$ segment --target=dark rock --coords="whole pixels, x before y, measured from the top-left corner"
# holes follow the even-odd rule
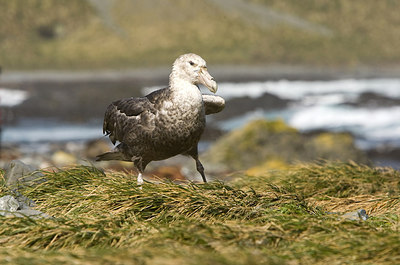
[[[15,86],[20,89],[29,91],[30,97],[21,104],[12,108],[15,121],[21,120],[42,118],[86,123],[90,120],[96,120],[98,124],[102,124],[102,120],[104,113],[104,106],[106,106],[115,99],[133,96],[141,96],[141,83],[130,80],[121,79],[117,80],[97,80],[97,79],[85,81],[77,80],[41,80],[16,84],[5,84],[11,87]],[[96,100],[93,100],[93,95],[96,95]]]
[[[279,98],[279,97],[269,93],[265,93],[261,96],[256,98],[252,98],[247,96],[245,97],[240,97],[227,100],[226,105],[223,111],[215,115],[213,115],[213,119],[220,120],[227,119],[240,116],[248,112],[258,110],[276,110],[286,108],[288,104],[292,102],[291,100],[286,100]]]
[[[400,154],[400,148],[389,145],[384,145],[375,149],[371,149],[367,151],[368,158],[372,161],[378,166],[389,166],[394,168],[400,170],[400,160],[399,162]]]
[[[380,107],[384,106],[387,107],[396,106],[400,106],[400,99],[389,97],[388,97],[371,92],[363,92],[358,98],[356,102],[352,102],[344,103],[344,105],[348,105],[358,107]]]
[[[46,24],[42,25],[37,28],[37,32],[38,34],[41,38],[49,40],[61,37],[62,36],[64,32],[64,28],[62,24],[56,23],[49,23],[51,24]]]

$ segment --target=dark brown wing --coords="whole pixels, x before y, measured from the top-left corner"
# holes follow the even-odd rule
[[[154,129],[154,120],[156,116],[157,110],[162,104],[161,99],[168,96],[168,89],[161,89],[151,93],[145,97],[133,98],[135,97],[118,100],[109,105],[105,113],[103,128],[103,133],[109,136],[111,141],[115,144],[116,140],[122,142],[133,132],[136,131],[138,136],[139,135],[146,131],[150,131]]]

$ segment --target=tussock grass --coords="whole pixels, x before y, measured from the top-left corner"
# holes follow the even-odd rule
[[[305,197],[330,196],[341,198],[357,195],[368,194],[379,194],[383,193],[395,196],[400,193],[400,172],[390,168],[374,168],[352,162],[347,163],[321,161],[316,163],[306,164],[300,164],[293,167],[286,171],[276,171],[266,172],[265,176],[256,177],[242,178],[237,181],[237,186],[249,186],[253,187],[272,182],[279,183],[291,191],[295,191]]]
[[[145,183],[141,190],[136,184],[135,177],[122,173],[106,172],[90,167],[79,166],[54,172],[44,172],[47,181],[33,187],[26,187],[21,193],[36,201],[38,209],[54,217],[50,219],[1,218],[0,229],[0,265],[6,261],[15,264],[41,264],[45,262],[55,264],[267,264],[306,264],[339,263],[394,264],[400,261],[398,196],[399,186],[399,172],[388,169],[376,169],[351,163],[338,163],[327,162],[295,166],[286,171],[267,172],[264,176],[240,176],[231,183],[214,182],[206,184],[187,183],[179,184],[164,182],[159,184]],[[352,204],[367,210],[372,217],[364,222],[344,220],[326,212],[332,209],[338,211],[351,209]],[[1,193],[7,191],[3,186]]]

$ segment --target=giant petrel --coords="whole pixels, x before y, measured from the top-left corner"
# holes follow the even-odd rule
[[[197,84],[203,84],[214,94],[217,90],[217,83],[208,72],[205,60],[195,54],[191,53],[182,55],[175,60],[169,79],[169,86],[151,93],[144,97],[119,99],[110,104],[105,113],[103,128],[103,132],[108,135],[113,144],[119,143],[112,151],[99,155],[96,160],[120,160],[133,162],[139,173],[137,179],[139,186],[143,183],[142,175],[148,163],[152,161],[163,160],[179,154],[191,156],[196,162],[197,171],[201,174],[203,181],[206,182],[204,169],[198,157],[198,143],[206,125],[205,115],[219,112],[226,106],[223,98],[213,95],[202,95]]]

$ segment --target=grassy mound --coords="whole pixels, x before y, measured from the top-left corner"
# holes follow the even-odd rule
[[[299,165],[286,171],[267,172],[262,176],[240,176],[228,185],[220,182],[180,185],[169,183],[154,184],[146,182],[141,190],[136,184],[135,176],[111,172],[104,173],[98,169],[82,166],[44,174],[47,181],[35,187],[26,188],[22,193],[37,202],[38,209],[54,217],[53,219],[1,218],[0,229],[0,264],[68,264],[260,264],[320,264],[332,261],[343,263],[390,264],[400,262],[399,202],[400,172],[388,169],[375,169],[354,164],[333,163]],[[371,218],[364,222],[344,220],[326,212],[333,209],[338,212],[362,208],[366,209]],[[0,196],[7,193],[7,189],[2,187]]]

